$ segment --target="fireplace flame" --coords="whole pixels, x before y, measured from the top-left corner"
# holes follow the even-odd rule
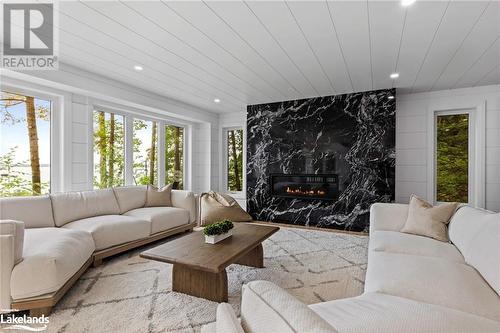
[[[315,196],[322,196],[326,194],[327,193],[323,190],[313,190],[315,189],[309,190],[302,190],[302,188],[292,188],[288,186],[286,188],[286,193],[289,194],[296,195]]]

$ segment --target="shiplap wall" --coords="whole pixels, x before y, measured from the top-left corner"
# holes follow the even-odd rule
[[[218,115],[177,101],[172,100],[90,73],[66,66],[62,66],[66,71],[37,71],[30,75],[22,73],[1,70],[2,86],[31,90],[35,95],[37,91],[53,96],[61,101],[61,107],[57,109],[61,116],[53,126],[60,129],[54,144],[62,153],[56,162],[64,176],[52,175],[63,180],[54,187],[55,192],[93,189],[92,176],[93,171],[92,160],[93,149],[92,144],[92,125],[91,111],[93,103],[106,104],[110,110],[116,109],[140,118],[142,113],[146,117],[156,117],[186,125],[191,135],[187,143],[191,152],[187,158],[189,165],[186,169],[187,185],[196,192],[218,189],[218,137]]]
[[[486,128],[477,130],[486,131],[485,147],[481,147],[485,153],[485,208],[496,211],[500,211],[500,85],[458,89],[425,93],[398,95],[397,100],[396,123],[396,202],[407,203],[409,196],[413,193],[424,198],[428,198],[429,188],[428,163],[434,163],[428,157],[429,135],[433,128],[429,128],[429,117],[432,117],[432,110],[440,110],[466,108],[478,105],[485,105]]]
[[[485,205],[488,210],[500,211],[500,86],[496,85],[425,93],[398,95],[397,100],[396,123],[396,202],[407,203],[410,195],[415,194],[427,199],[428,187],[427,177],[428,133],[428,110],[434,108],[445,109],[447,105],[454,107],[461,104],[465,107],[485,103],[486,107],[485,114],[486,118],[485,151]],[[220,126],[234,126],[238,125],[245,126],[246,120],[246,114],[242,112],[237,112],[220,115]]]
[[[92,139],[89,134],[92,124],[89,124],[89,120],[87,100],[85,97],[81,96],[72,95],[71,108],[71,129],[70,133],[71,137],[71,148],[70,152],[71,156],[67,156],[66,160],[71,162],[71,180],[70,189],[75,191],[80,190],[86,190],[90,188],[91,180],[91,175],[89,171],[90,165],[89,166],[91,149],[89,148],[92,143]]]

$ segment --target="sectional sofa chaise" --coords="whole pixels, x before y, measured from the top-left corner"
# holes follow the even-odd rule
[[[196,224],[196,200],[194,194],[188,191],[172,190],[171,195],[172,207],[145,207],[147,190],[147,186],[129,186],[90,191],[57,193],[46,196],[4,198],[0,199],[0,307],[4,312],[10,309],[29,310],[32,316],[50,313],[51,309],[92,263],[99,266],[104,258],[179,233],[191,231]]]
[[[271,282],[255,281],[243,286],[241,309],[241,322],[236,317],[231,306],[227,304],[220,304],[217,310],[217,321],[202,328],[202,333],[291,333],[295,332],[308,333],[346,332],[353,333],[496,333],[500,331],[500,215],[466,206],[460,208],[453,217],[448,229],[450,243],[400,232],[407,218],[408,204],[374,204],[371,208],[371,217],[368,262],[364,293],[357,297],[342,299],[309,305],[305,305]]]

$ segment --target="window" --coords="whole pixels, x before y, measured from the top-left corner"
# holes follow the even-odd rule
[[[50,100],[43,99],[36,97],[1,91],[0,118],[1,139],[0,152],[0,196],[24,196],[45,194],[50,192],[50,153],[51,140],[50,129],[52,104]]]
[[[243,129],[230,129],[225,132],[227,133],[225,141],[227,161],[226,165],[227,175],[227,191],[243,191]]]
[[[93,117],[94,157],[94,188],[104,188],[124,185],[124,166],[125,160],[124,155],[125,151],[124,122],[124,117],[116,114],[100,111],[94,111]]]
[[[464,113],[458,114],[438,114],[436,118],[436,197],[437,201],[446,202],[469,202],[469,162],[470,158],[469,149],[469,113]]]
[[[156,122],[137,119],[134,119],[133,124],[133,169],[134,185],[141,185],[152,184],[154,185],[158,183],[157,143],[157,124]]]
[[[184,128],[172,125],[166,125],[165,128],[165,184],[173,184],[173,189],[183,189],[183,174],[184,158],[183,154],[184,150]]]

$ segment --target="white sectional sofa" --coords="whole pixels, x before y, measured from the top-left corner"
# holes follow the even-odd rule
[[[236,333],[300,332],[305,333],[335,332],[370,333],[413,333],[461,332],[465,333],[500,332],[500,215],[466,206],[460,208],[451,220],[448,231],[451,242],[447,243],[420,236],[400,233],[407,217],[408,205],[398,204],[374,204],[371,208],[371,218],[368,263],[364,293],[357,297],[336,300],[306,306],[274,284],[264,281],[254,281],[243,287],[241,311],[241,326],[231,307],[219,305],[216,323],[205,326],[201,332]]]
[[[129,186],[90,191],[58,193],[47,196],[4,198],[0,199],[0,308],[6,312],[10,309],[23,310],[29,309],[32,315],[48,314],[50,310],[78,278],[92,263],[96,266],[102,262],[103,258],[179,233],[192,230],[196,223],[196,200],[194,194],[188,191],[172,190],[171,197],[173,207],[145,207],[147,186]]]

